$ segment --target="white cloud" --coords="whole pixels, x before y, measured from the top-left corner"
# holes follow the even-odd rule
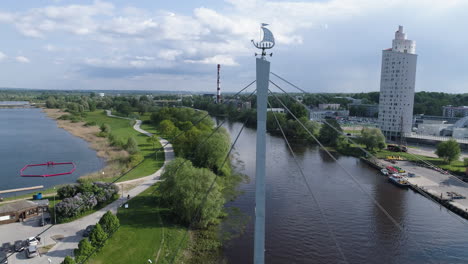
[[[185,60],[185,62],[190,63],[209,64],[220,64],[228,66],[237,66],[238,64],[234,59],[232,56],[226,55],[217,55],[215,56],[206,58],[199,60]]]
[[[3,53],[1,51],[0,53],[0,61],[4,60],[7,56]]]
[[[15,56],[15,60],[18,62],[23,63],[30,63],[30,60],[26,57],[22,56],[18,56],[16,58]]]

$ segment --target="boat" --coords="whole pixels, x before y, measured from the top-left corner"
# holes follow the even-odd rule
[[[406,178],[400,175],[390,175],[388,178],[390,182],[400,187],[408,187],[409,185],[409,183],[406,179]]]
[[[389,173],[387,169],[382,169],[380,170],[383,175],[387,176]]]

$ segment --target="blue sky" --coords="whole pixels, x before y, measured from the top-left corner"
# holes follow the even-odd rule
[[[272,1],[256,0],[127,1],[11,0],[3,0],[0,9],[0,87],[51,89],[126,89],[214,91],[216,84],[216,63],[222,64],[222,90],[237,91],[255,78],[254,49],[249,40],[259,36],[259,24],[266,21],[278,41],[271,61],[273,71],[311,92],[366,92],[379,90],[381,50],[389,47],[399,24],[404,26],[409,39],[416,40],[418,59],[416,91],[468,92],[468,53],[464,51],[468,45],[468,37],[465,33],[468,23],[468,17],[463,13],[468,7],[468,0],[395,0],[391,1],[369,0]]]

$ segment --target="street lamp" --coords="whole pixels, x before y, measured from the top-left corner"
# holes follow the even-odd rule
[[[54,224],[56,224],[56,207],[55,198],[56,194],[55,189],[56,189],[54,185],[53,190],[54,188]]]

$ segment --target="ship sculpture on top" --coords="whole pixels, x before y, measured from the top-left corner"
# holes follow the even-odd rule
[[[262,56],[260,57],[264,57],[267,55],[266,51],[264,50],[273,48],[275,46],[275,42],[274,37],[271,31],[265,27],[269,24],[261,23],[261,28],[263,32],[263,38],[260,42],[256,42],[253,40],[251,40],[254,46],[257,48],[262,50],[262,53],[260,54],[255,53],[255,56],[260,55]],[[272,56],[273,53],[268,54],[268,55]]]

